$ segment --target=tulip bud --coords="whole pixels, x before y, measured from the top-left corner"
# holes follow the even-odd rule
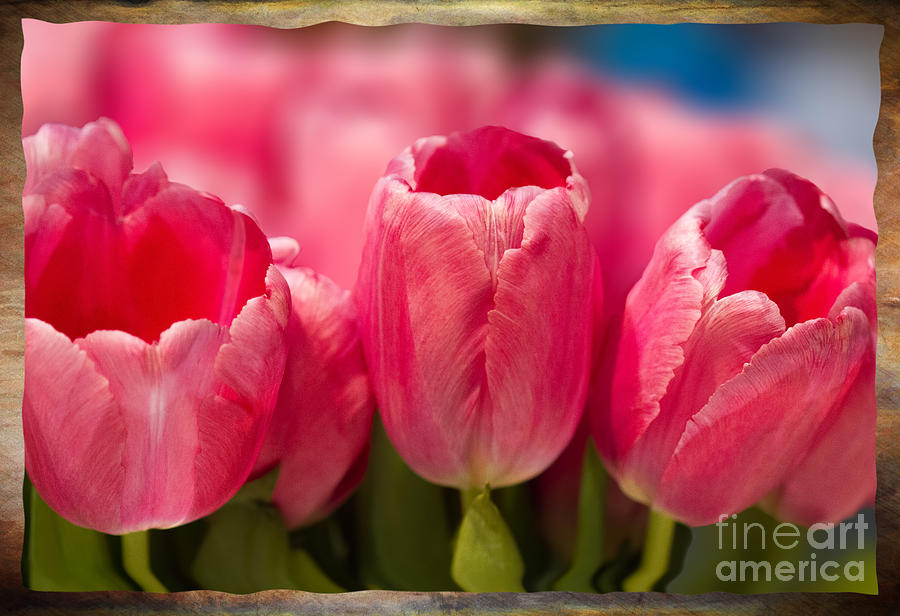
[[[26,296],[24,426],[26,470],[39,494],[59,514],[76,524],[115,534],[183,524],[208,514],[228,500],[248,477],[268,427],[285,362],[284,333],[289,311],[289,288],[273,264],[265,237],[252,221],[211,196],[168,181],[159,164],[134,175],[128,142],[115,124],[104,118],[81,129],[51,124],[23,141],[28,173],[24,192]]]
[[[874,480],[874,233],[844,222],[833,203],[811,183],[779,169],[762,174],[738,179],[710,199],[696,204],[663,235],[643,276],[628,295],[613,380],[610,409],[594,408],[595,436],[602,454],[629,495],[691,525],[705,525],[755,504],[772,492],[766,503],[783,518],[804,523],[841,520],[874,499]]]
[[[413,470],[432,482],[457,488],[498,487],[524,481],[546,468],[566,445],[578,423],[584,401],[590,357],[594,255],[582,223],[588,204],[588,187],[571,162],[572,155],[551,143],[496,127],[484,127],[471,132],[421,139],[393,160],[373,191],[367,216],[365,249],[356,289],[363,345],[383,423],[396,449]]]
[[[270,430],[256,464],[257,474],[278,464],[280,468],[272,500],[278,508],[287,527],[291,528],[317,521],[337,507],[359,483],[365,470],[374,405],[357,328],[356,308],[349,294],[327,278],[305,268],[280,267],[291,290],[292,308],[287,328],[288,353],[285,371]]]

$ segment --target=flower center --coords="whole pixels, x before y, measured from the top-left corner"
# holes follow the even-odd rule
[[[571,174],[571,166],[562,149],[553,143],[528,136],[500,127],[486,126],[467,133],[456,133],[448,137],[444,145],[429,151],[423,150],[416,153],[415,191],[441,194],[476,194],[492,201],[511,188],[532,185],[547,189],[565,186],[567,177]]]

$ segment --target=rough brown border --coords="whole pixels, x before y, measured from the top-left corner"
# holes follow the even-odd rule
[[[0,606],[21,613],[175,613],[420,614],[443,612],[504,614],[543,613],[576,614],[595,613],[634,614],[649,610],[661,613],[772,613],[795,614],[864,612],[890,614],[900,602],[900,499],[898,410],[900,406],[900,209],[896,202],[900,189],[900,17],[890,0],[863,1],[811,0],[766,0],[762,6],[749,1],[697,0],[571,1],[506,0],[463,2],[451,0],[392,1],[252,2],[229,1],[197,2],[162,0],[147,2],[19,2],[7,0],[0,4],[0,181],[0,469]],[[414,22],[447,24],[522,23],[569,25],[600,23],[671,23],[684,22],[739,23],[793,21],[823,23],[874,22],[886,26],[881,50],[882,104],[874,142],[879,171],[875,208],[881,234],[877,252],[879,331],[878,370],[878,491],[877,500],[879,597],[800,593],[744,596],[719,593],[693,596],[617,593],[601,595],[566,593],[500,594],[361,592],[330,596],[278,590],[244,596],[202,591],[161,595],[121,592],[83,593],[39,593],[22,588],[19,564],[23,534],[21,487],[24,461],[20,414],[23,378],[23,254],[21,196],[24,167],[20,138],[22,108],[19,93],[19,60],[22,47],[21,17],[58,22],[89,20],[161,23],[219,22],[259,24],[287,28],[333,20],[372,25]]]

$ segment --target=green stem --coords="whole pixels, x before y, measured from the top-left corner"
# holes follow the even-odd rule
[[[667,516],[650,508],[642,557],[639,567],[623,581],[623,590],[631,592],[643,592],[650,591],[668,569],[675,528],[675,521]]]
[[[592,582],[595,574],[604,562],[604,541],[606,509],[606,473],[593,444],[590,440],[586,445],[583,460],[579,495],[576,537],[571,565],[565,574],[554,585],[552,589],[581,592],[596,592]]]
[[[464,515],[473,501],[483,490],[476,488],[469,488],[465,489],[461,489],[460,494],[462,513]]]
[[[150,557],[149,531],[139,531],[121,536],[122,558],[125,571],[142,590],[150,592],[163,593],[168,592],[167,588],[162,584],[151,570]]]

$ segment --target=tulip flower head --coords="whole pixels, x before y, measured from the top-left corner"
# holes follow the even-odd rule
[[[374,404],[359,337],[355,305],[349,293],[327,278],[305,268],[279,266],[291,289],[292,309],[287,328],[288,354],[285,371],[270,430],[256,464],[257,473],[278,465],[280,469],[272,499],[288,528],[314,523],[335,509],[359,483],[365,470]]]
[[[271,418],[285,359],[284,335],[289,309],[289,288],[273,264],[265,237],[249,217],[224,205],[217,198],[168,181],[159,164],[135,175],[128,143],[115,123],[102,119],[81,129],[49,124],[23,141],[28,171],[24,193],[26,266],[25,390],[23,408],[26,469],[38,492],[55,511],[76,524],[115,534],[185,523],[211,513],[235,493],[251,470]]]
[[[694,206],[662,236],[642,277],[627,297],[612,387],[610,410],[595,408],[595,439],[627,494],[691,525],[709,524],[761,501],[781,518],[802,523],[836,521],[857,511],[874,498],[874,233],[844,221],[833,203],[814,184],[784,171],[772,170],[734,181],[715,196]]]
[[[582,224],[588,205],[588,186],[572,164],[572,155],[552,143],[496,127],[484,127],[470,132],[421,139],[392,161],[371,195],[366,226],[366,243],[356,289],[363,345],[384,427],[397,450],[414,471],[433,482],[462,489],[509,485],[529,478],[546,468],[570,440],[581,415],[589,369],[595,256]]]

